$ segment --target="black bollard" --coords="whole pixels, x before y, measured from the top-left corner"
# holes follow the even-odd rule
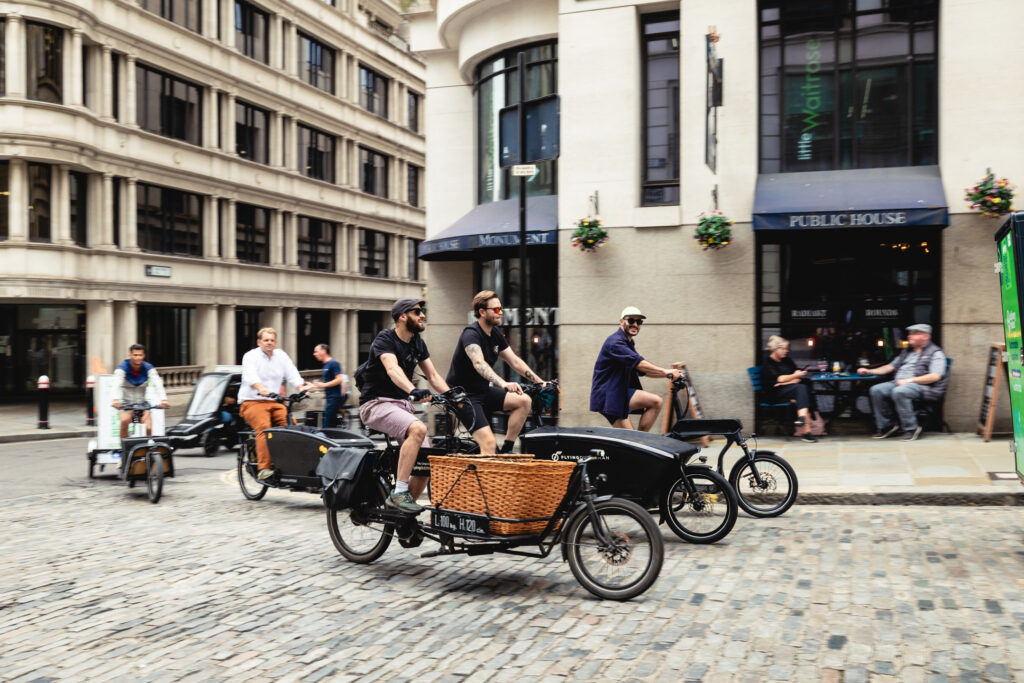
[[[48,417],[49,395],[50,382],[48,376],[42,374],[37,381],[37,387],[40,396],[39,401],[39,410],[38,429],[50,429]]]
[[[95,379],[91,374],[86,380],[86,392],[87,396],[86,409],[86,426],[95,426],[95,408],[94,399]]]

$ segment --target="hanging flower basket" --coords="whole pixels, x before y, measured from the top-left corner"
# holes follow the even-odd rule
[[[593,252],[607,243],[608,237],[608,232],[600,226],[601,220],[597,218],[586,217],[578,220],[576,229],[573,233],[571,242],[573,246],[578,248],[584,252]]]
[[[728,245],[731,241],[731,226],[733,222],[720,211],[714,210],[709,214],[701,213],[698,217],[698,225],[694,233],[694,237],[704,250],[713,249],[719,249]]]
[[[1012,201],[1014,194],[1014,186],[1005,178],[996,180],[992,172],[988,172],[984,178],[975,186],[965,190],[965,198],[970,202],[969,209],[981,209],[981,215],[996,218],[1013,211]]]

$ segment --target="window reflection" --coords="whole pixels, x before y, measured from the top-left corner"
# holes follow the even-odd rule
[[[477,71],[478,171],[478,204],[519,197],[519,182],[511,182],[511,169],[502,169],[500,165],[501,151],[499,147],[499,115],[501,109],[517,103],[519,87],[517,57],[518,51],[525,51],[527,56],[527,71],[526,92],[528,101],[557,93],[557,43],[550,42],[517,47],[495,56],[481,64]],[[527,182],[527,196],[551,195],[557,193],[557,160],[537,162],[538,173]]]
[[[29,240],[35,242],[51,242],[51,199],[52,173],[50,164],[34,163],[28,163],[29,203],[28,207],[29,221]]]
[[[26,82],[28,99],[54,103],[62,103],[63,31],[58,28],[34,22],[26,22]]]

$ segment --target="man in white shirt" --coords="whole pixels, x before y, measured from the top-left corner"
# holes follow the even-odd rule
[[[286,425],[287,410],[283,404],[268,398],[269,394],[277,392],[285,381],[292,383],[300,391],[313,387],[302,379],[290,357],[283,351],[276,348],[276,331],[272,328],[262,328],[257,334],[257,347],[245,353],[242,359],[242,379],[238,394],[240,406],[239,413],[256,433],[256,448],[258,464],[258,480],[265,480],[274,474],[264,430],[272,426]]]

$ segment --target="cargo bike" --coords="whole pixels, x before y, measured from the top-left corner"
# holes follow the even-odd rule
[[[664,558],[664,542],[651,515],[637,503],[609,495],[599,495],[588,471],[589,457],[575,462],[542,462],[529,455],[429,454],[430,500],[424,520],[385,506],[384,500],[393,487],[399,449],[390,446],[382,450],[334,449],[325,454],[318,470],[323,480],[328,532],[338,552],[353,563],[369,563],[381,557],[395,538],[406,548],[416,548],[428,539],[437,543],[437,549],[422,553],[423,557],[464,554],[471,556],[500,553],[545,559],[557,549],[579,583],[592,594],[605,599],[628,600],[643,593],[657,580]],[[433,397],[431,402],[453,410],[451,392]]]
[[[90,479],[95,478],[98,472],[103,473],[108,465],[117,465],[117,477],[131,488],[141,481],[145,482],[148,498],[153,504],[158,503],[162,495],[164,477],[174,477],[172,440],[162,434],[162,420],[154,420],[154,435],[146,435],[146,428],[141,419],[145,412],[163,410],[160,406],[143,403],[123,404],[119,411],[132,412],[132,417],[128,427],[130,436],[120,439],[112,435],[119,428],[116,422],[107,427],[106,442],[96,439],[90,440],[87,455],[89,462],[88,474]]]

